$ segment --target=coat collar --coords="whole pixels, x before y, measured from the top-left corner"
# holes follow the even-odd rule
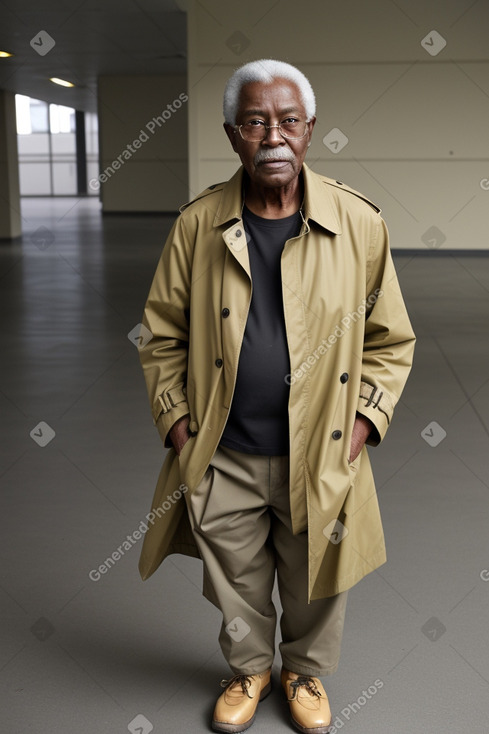
[[[307,165],[303,164],[302,171],[304,178],[304,187],[305,191],[304,202],[304,217],[306,221],[310,219],[325,229],[335,234],[341,234],[341,229],[337,203],[333,197],[330,189],[322,177],[314,173]],[[241,166],[223,188],[220,203],[212,225],[216,227],[228,222],[241,219],[243,206],[242,189],[244,168]]]

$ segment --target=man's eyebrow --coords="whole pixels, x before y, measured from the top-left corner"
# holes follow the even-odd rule
[[[261,109],[248,109],[243,111],[243,116],[253,115],[257,115],[261,117],[265,117],[266,113]],[[292,112],[298,115],[299,111],[297,107],[288,107],[279,111],[279,116],[281,116],[292,113]]]

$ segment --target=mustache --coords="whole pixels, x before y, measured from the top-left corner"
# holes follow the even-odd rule
[[[281,149],[277,148],[274,148],[269,150],[258,150],[254,157],[254,164],[257,165],[264,162],[283,160],[290,161],[295,161],[295,157],[293,153],[290,149],[285,148]]]

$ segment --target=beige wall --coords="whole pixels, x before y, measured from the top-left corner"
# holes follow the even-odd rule
[[[131,211],[175,211],[186,200],[188,192],[188,164],[187,131],[188,123],[187,80],[184,75],[166,76],[162,75],[144,76],[103,76],[99,78],[98,93],[100,160],[101,171],[106,177],[100,183],[100,193],[104,212]],[[92,189],[98,185],[96,180],[89,183]]]
[[[381,206],[389,226],[393,248],[488,248],[489,168],[489,71],[487,36],[489,28],[489,3],[448,0],[427,4],[418,0],[408,3],[379,0],[338,3],[248,0],[245,4],[210,0],[188,4],[189,171],[191,197],[210,184],[228,179],[239,163],[222,130],[222,92],[226,80],[236,67],[254,58],[273,57],[294,63],[309,77],[318,98],[317,122],[307,162],[315,170],[357,188]],[[340,152],[332,153],[322,141],[332,128],[339,128],[350,141]],[[434,29],[447,41],[446,47],[433,57],[420,43]]]
[[[7,238],[14,238],[20,236],[21,229],[20,200],[16,125],[15,96],[13,92],[0,90],[0,239]]]

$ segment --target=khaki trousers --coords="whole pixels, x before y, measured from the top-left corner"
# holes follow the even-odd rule
[[[250,675],[272,668],[275,650],[276,611],[271,599],[276,571],[283,613],[280,622],[282,640],[279,647],[284,667],[292,672],[316,676],[332,674],[338,666],[346,605],[347,592],[308,603],[308,544],[307,531],[293,536],[291,529],[288,476],[289,456],[264,456],[245,454],[223,446],[219,446],[202,480],[194,492],[185,494],[191,526],[204,564],[204,595],[224,614],[219,640],[223,654],[233,672]]]

